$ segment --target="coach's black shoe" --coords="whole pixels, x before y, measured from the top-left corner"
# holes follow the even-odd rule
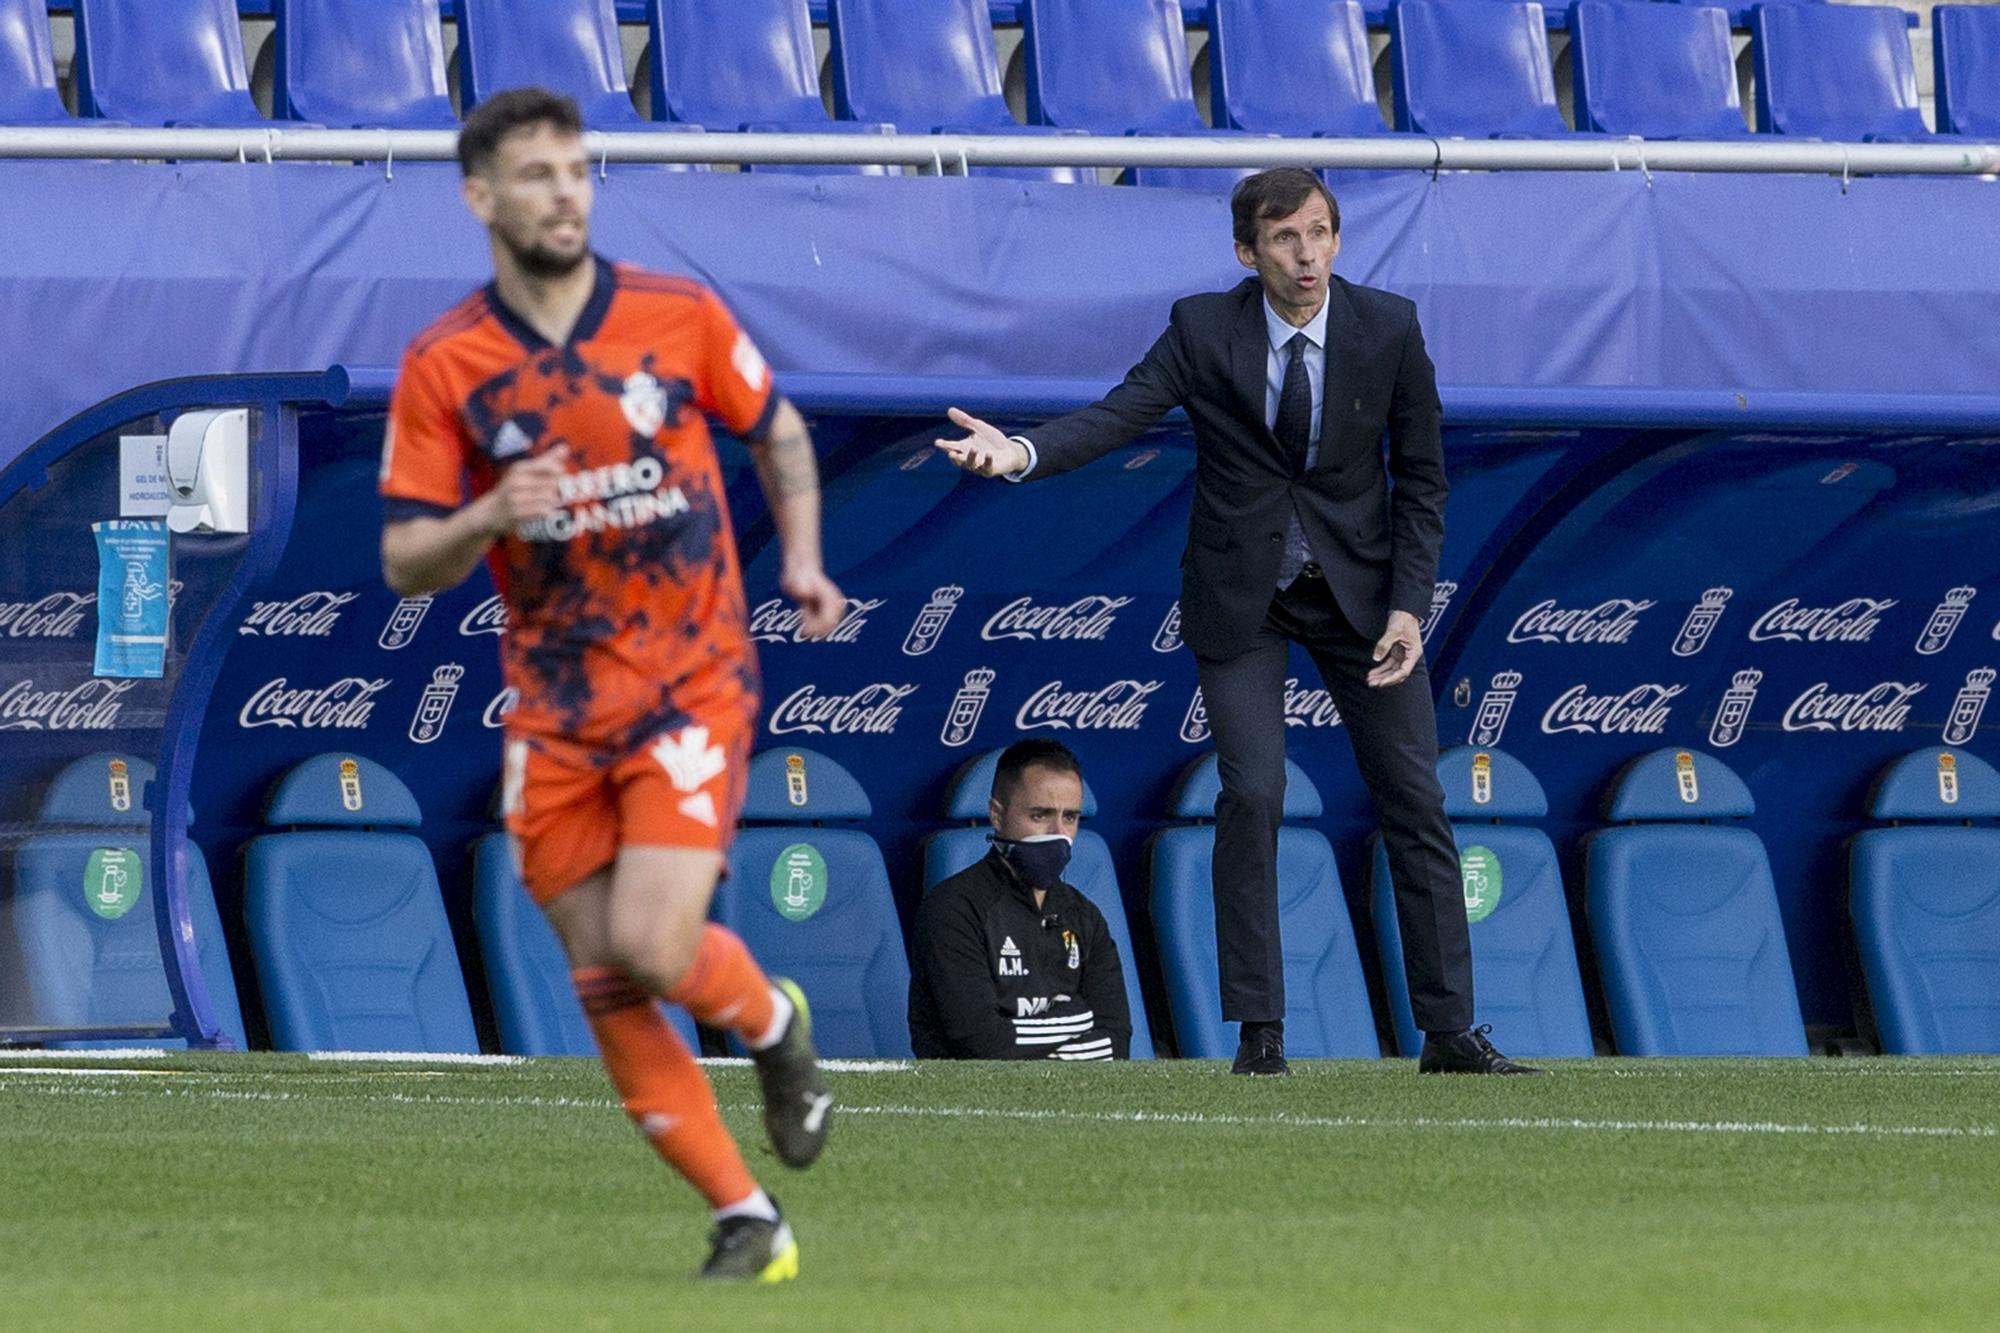
[[[1282,1026],[1274,1023],[1244,1024],[1244,1029],[1232,1067],[1232,1074],[1254,1076],[1288,1076],[1291,1072],[1284,1053]]]
[[[1419,1073],[1465,1073],[1515,1075],[1542,1075],[1545,1070],[1516,1063],[1503,1055],[1486,1038],[1492,1026],[1484,1025],[1449,1037],[1427,1035],[1419,1057]]]
[[[793,1003],[793,1016],[782,1038],[771,1048],[753,1053],[752,1058],[762,1086],[765,1126],[776,1155],[787,1167],[806,1168],[820,1155],[827,1137],[833,1101],[811,1044],[809,1007],[801,989],[789,979],[774,977],[772,981]]]
[[[770,1284],[796,1279],[799,1268],[798,1245],[788,1224],[781,1219],[772,1221],[751,1217],[731,1217],[720,1222],[711,1237],[711,1252],[699,1275],[702,1279]]]

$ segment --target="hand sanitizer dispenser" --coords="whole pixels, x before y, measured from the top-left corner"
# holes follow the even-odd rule
[[[171,423],[165,454],[169,491],[168,528],[174,533],[247,533],[250,515],[248,465],[249,409],[235,408],[187,412]]]

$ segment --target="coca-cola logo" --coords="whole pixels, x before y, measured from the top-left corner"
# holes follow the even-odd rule
[[[312,591],[287,600],[260,601],[255,603],[250,614],[238,628],[239,634],[273,637],[329,637],[341,616],[341,609],[358,598],[359,593],[349,592]]]
[[[1122,679],[1095,690],[1068,691],[1061,680],[1052,681],[1034,692],[1017,710],[1016,725],[1018,730],[1045,728],[1058,729],[1131,731],[1140,728],[1151,696],[1164,682]]]
[[[1115,622],[1117,611],[1131,604],[1133,598],[1089,595],[1063,605],[1040,606],[1027,596],[1009,603],[991,617],[982,628],[981,635],[984,640],[1103,641]]]
[[[286,677],[277,677],[257,689],[246,701],[239,712],[239,725],[245,729],[267,726],[312,729],[362,729],[368,725],[374,706],[373,700],[391,683],[385,678],[371,679],[350,675],[320,688],[293,688]]]
[[[1748,637],[1753,641],[1770,641],[1864,643],[1869,641],[1879,626],[1881,615],[1898,604],[1895,599],[1854,598],[1830,607],[1802,607],[1797,598],[1788,598],[1769,609],[1753,624]]]
[[[1608,599],[1590,608],[1560,609],[1553,599],[1538,603],[1520,616],[1508,632],[1509,643],[1627,644],[1638,625],[1640,614],[1658,604],[1652,600]]]
[[[1922,683],[1886,681],[1857,692],[1841,693],[1832,691],[1828,682],[1818,682],[1806,689],[1788,707],[1781,723],[1786,732],[1902,732],[1910,716],[1910,701],[1927,687]]]
[[[1331,728],[1341,725],[1342,717],[1329,692],[1324,687],[1304,688],[1296,677],[1286,680],[1284,703],[1284,713],[1286,726]]]
[[[1559,695],[1542,716],[1541,729],[1547,734],[1579,733],[1609,735],[1661,734],[1669,721],[1671,701],[1684,692],[1685,686],[1650,683],[1637,685],[1620,694],[1591,694],[1587,685],[1577,685]]]
[[[803,632],[803,612],[783,599],[772,599],[758,605],[751,613],[749,625],[750,637],[759,642],[791,642],[852,643],[857,641],[869,615],[886,604],[886,599],[858,600],[849,598],[842,620],[831,633],[819,640],[807,640]]]
[[[501,597],[496,594],[482,601],[462,618],[459,628],[460,635],[504,634],[507,628],[507,609]]]
[[[93,731],[117,729],[122,697],[137,685],[137,680],[113,680],[92,678],[69,688],[37,690],[33,679],[23,679],[0,691],[0,730]]]
[[[482,726],[491,729],[497,729],[503,726],[505,717],[514,709],[518,702],[519,692],[513,687],[505,687],[488,704],[482,715]]]
[[[767,728],[772,735],[803,733],[841,735],[887,735],[893,733],[902,714],[902,703],[919,688],[913,684],[874,683],[848,693],[821,694],[813,684],[800,687],[773,708]]]
[[[71,592],[54,592],[30,602],[0,602],[0,632],[11,638],[70,638],[81,628],[87,611],[96,601],[96,594],[82,594]]]

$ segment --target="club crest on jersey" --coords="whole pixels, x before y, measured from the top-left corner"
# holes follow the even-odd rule
[[[666,421],[668,404],[667,390],[656,377],[646,371],[636,371],[624,380],[619,402],[621,410],[634,432],[649,440],[656,435]]]

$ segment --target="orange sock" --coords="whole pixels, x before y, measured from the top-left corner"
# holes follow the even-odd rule
[[[705,1073],[653,1003],[621,970],[591,967],[573,972],[573,980],[606,1067],[630,1117],[662,1157],[677,1170],[717,1209],[741,1202],[758,1189],[722,1119]]]
[[[775,1016],[770,983],[739,937],[724,927],[708,923],[693,963],[678,985],[662,997],[686,1008],[701,1025],[733,1032],[748,1043],[766,1034]]]

